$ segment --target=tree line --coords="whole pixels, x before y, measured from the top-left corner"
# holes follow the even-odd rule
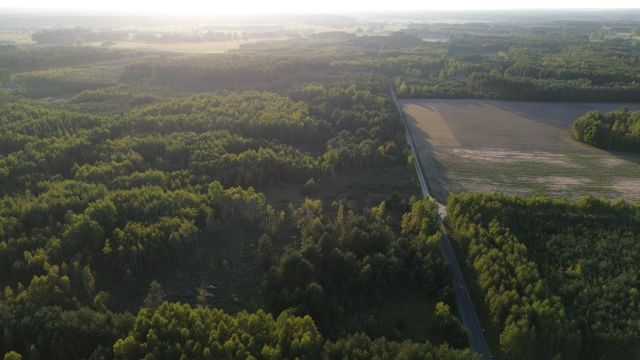
[[[592,111],[587,113],[575,120],[571,127],[571,133],[574,139],[605,149],[640,152],[640,112],[636,111],[630,111],[627,107],[620,110],[603,114],[598,111]]]
[[[537,34],[521,29],[511,29],[515,32],[504,35],[468,33],[451,35],[446,52],[441,49],[429,52],[433,66],[428,68],[416,64],[415,60],[407,61],[404,69],[394,75],[399,96],[406,97],[484,98],[508,100],[537,101],[604,101],[609,102],[636,101],[640,93],[638,73],[634,70],[640,63],[640,50],[636,42],[614,39],[595,42],[583,35],[570,35],[562,33]]]
[[[57,46],[39,47],[29,47],[7,46],[3,45],[0,52],[0,68],[5,68],[14,73],[74,66],[86,65],[102,61],[131,58],[133,57],[133,53],[122,50],[113,50],[94,47]]]

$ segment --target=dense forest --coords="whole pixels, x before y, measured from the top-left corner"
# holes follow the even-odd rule
[[[637,235],[640,231],[640,206],[623,202],[613,203],[593,198],[587,198],[574,202],[543,197],[524,198],[493,193],[489,194],[459,194],[450,196],[447,220],[461,252],[474,273],[493,326],[500,330],[500,345],[506,357],[516,359],[562,358],[567,359],[635,359],[640,355],[638,325],[640,317],[637,304],[638,289],[639,253]]]
[[[128,66],[122,74],[122,80],[131,83],[147,82],[184,88],[194,86],[204,89],[252,84],[264,89],[285,89],[293,82],[303,78],[316,80],[335,78],[338,73],[347,78],[366,77],[379,86],[380,74],[392,79],[399,96],[409,98],[480,98],[529,101],[568,101],[635,102],[640,98],[640,78],[636,70],[640,63],[640,48],[637,41],[618,39],[602,40],[595,42],[584,36],[551,34],[495,35],[455,33],[446,43],[421,42],[421,32],[411,33],[399,33],[386,37],[351,37],[338,34],[306,40],[290,40],[277,52],[270,48],[267,56],[255,56],[254,47],[247,46],[227,56],[211,55],[178,60],[152,59]]]
[[[640,97],[639,75],[635,69],[640,65],[640,49],[638,41],[613,39],[595,42],[583,35],[568,36],[563,34],[468,34],[453,34],[440,55],[428,50],[431,64],[421,64],[414,60],[409,61],[403,74],[398,75],[396,82],[400,97],[419,97],[460,98],[471,97],[507,100],[629,102],[637,101]],[[421,62],[426,57],[420,57]]]
[[[6,359],[214,358],[237,359],[480,359],[469,350],[469,336],[458,315],[450,270],[443,258],[437,203],[420,198],[402,122],[388,92],[392,86],[401,97],[438,97],[524,100],[633,102],[640,98],[640,44],[632,37],[622,37],[609,25],[570,21],[523,27],[501,23],[411,24],[379,36],[374,30],[313,32],[291,31],[247,35],[279,40],[248,44],[222,54],[192,54],[115,48],[111,42],[132,40],[150,43],[203,42],[245,39],[246,33],[205,30],[194,32],[39,28],[30,35],[37,45],[0,45],[0,288],[0,354]],[[499,336],[496,356],[512,359],[632,359],[639,356],[637,249],[640,210],[634,205],[589,199],[577,202],[539,198],[459,194],[450,196],[447,223],[483,307]],[[606,149],[639,150],[639,114],[624,109],[609,114],[589,113],[577,120],[572,129],[575,139]]]
[[[615,37],[596,39],[598,32],[586,26],[575,34],[565,28],[541,32],[527,32],[520,28],[471,28],[462,25],[446,29],[448,42],[424,42],[421,38],[434,35],[434,29],[417,27],[385,36],[358,36],[342,33],[316,34],[307,39],[295,39],[252,44],[226,54],[199,55],[187,57],[157,56],[139,56],[128,63],[120,74],[120,81],[130,84],[150,84],[189,90],[250,89],[286,91],[304,82],[361,83],[369,90],[386,85],[385,77],[392,80],[400,97],[427,98],[482,98],[512,100],[561,101],[636,102],[640,97],[640,77],[636,70],[640,63],[640,46],[637,40]],[[94,52],[78,47],[66,54],[61,46],[42,50],[26,50],[10,47],[0,59],[0,66],[15,73],[52,67],[43,60],[50,56],[52,64],[79,65],[91,60],[115,61],[136,55],[122,50],[96,48]],[[57,94],[77,93],[75,80],[80,76],[86,79],[86,89],[106,78],[92,71],[78,69],[74,74],[36,72],[16,76],[17,83],[34,92],[35,96],[45,97],[42,87],[57,89]],[[43,84],[35,87],[34,78],[40,79]],[[65,85],[62,80],[68,82],[68,91],[60,92]],[[32,81],[25,85],[25,79]]]
[[[404,289],[418,289],[438,299],[453,303],[448,270],[439,252],[440,236],[436,223],[437,209],[434,202],[425,200],[414,203],[410,212],[405,213],[399,222],[400,209],[391,202],[385,202],[359,216],[339,203],[335,220],[327,221],[324,217],[321,205],[308,200],[302,210],[293,214],[301,233],[299,245],[287,251],[278,259],[269,261],[274,262],[265,280],[265,291],[268,305],[278,312],[290,309],[311,315],[323,333],[340,335],[360,331],[390,337],[402,334],[404,324],[385,324],[370,316],[370,308]],[[443,308],[436,315],[431,331],[438,340],[462,347],[467,346],[466,334],[459,320]]]
[[[325,341],[314,325],[310,317],[297,317],[282,313],[276,320],[270,315],[263,312],[251,313],[242,312],[232,316],[216,309],[200,308],[195,309],[183,304],[162,303],[154,308],[143,309],[136,318],[134,327],[126,337],[117,340],[114,346],[114,354],[116,359],[135,359],[147,357],[162,358],[214,359],[218,358],[237,359],[253,358],[258,359],[343,359],[347,358],[424,359],[463,360],[476,358],[467,351],[452,350],[444,346],[388,341],[383,338],[373,340],[362,333],[342,338],[336,342]]]
[[[132,62],[134,58],[138,54],[121,50],[104,49],[100,48],[90,47],[55,46],[51,47],[21,47],[10,45],[0,45],[0,68],[7,69],[14,73],[39,70],[77,66],[127,59]]]
[[[588,112],[576,120],[572,125],[571,130],[573,138],[600,148],[607,149],[640,152],[640,112],[636,111],[630,111],[627,107],[617,111],[608,113],[604,115],[597,111]]]
[[[410,198],[418,192],[409,167],[401,122],[385,86],[367,87],[369,76],[348,86],[336,80],[322,83],[286,79],[289,84],[282,92],[269,91],[234,77],[224,80],[236,83],[234,90],[199,91],[197,83],[166,86],[151,81],[131,82],[127,75],[138,65],[108,65],[57,67],[59,52],[13,52],[14,56],[47,56],[54,66],[33,66],[26,71],[9,62],[9,89],[0,91],[0,282],[4,290],[0,300],[0,352],[8,358],[198,358],[359,358],[476,359],[468,349],[468,336],[456,314],[448,269],[440,256],[435,204]],[[376,202],[356,196],[327,195],[346,191],[333,184],[369,171],[373,174],[401,172],[395,178],[410,177],[409,188],[381,187]],[[187,289],[171,274],[184,272],[191,289]],[[422,315],[394,312],[408,303]],[[286,72],[297,65],[287,62],[276,65]],[[272,204],[270,194],[286,191]]]

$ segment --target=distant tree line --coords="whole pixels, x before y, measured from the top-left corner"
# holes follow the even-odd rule
[[[26,47],[28,48],[5,46],[0,51],[0,68],[6,68],[13,72],[24,72],[38,70],[43,70],[61,67],[68,67],[82,65],[86,65],[97,62],[119,59],[125,59],[133,56],[133,53],[122,50],[112,50],[93,47],[57,46],[43,47]]]
[[[31,36],[32,40],[40,44],[51,45],[73,45],[79,42],[113,42],[126,40],[130,37],[127,31],[96,31],[91,29],[75,28],[69,29],[61,29],[41,30],[34,32]]]
[[[430,51],[432,62],[436,67],[426,68],[405,57],[406,64],[403,72],[394,74],[399,97],[426,97],[461,98],[469,97],[512,100],[547,101],[580,101],[633,102],[640,98],[640,78],[636,69],[640,62],[640,49],[636,42],[617,39],[598,42],[593,42],[586,36],[559,34],[523,34],[496,35],[460,34],[451,36],[446,53],[435,57],[436,52]]]
[[[38,30],[31,35],[32,40],[38,44],[47,45],[76,45],[79,43],[99,43],[103,45],[110,45],[120,42],[129,41],[151,43],[171,43],[186,42],[190,43],[207,42],[228,41],[252,38],[273,38],[297,35],[295,31],[280,30],[248,31],[215,31],[211,30],[205,31],[152,31],[130,30],[98,30],[86,28],[63,28],[57,29]]]
[[[38,98],[47,97],[52,97],[78,93],[85,90],[96,89],[112,86],[116,84],[117,79],[117,75],[110,72],[84,68],[59,68],[55,69],[19,73],[12,75],[12,82],[17,86],[24,87],[29,96]]]

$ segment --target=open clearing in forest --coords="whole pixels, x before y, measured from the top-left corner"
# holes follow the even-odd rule
[[[572,140],[568,130],[575,119],[589,110],[612,111],[626,104],[571,103],[519,102],[484,100],[420,100],[400,100],[421,162],[432,192],[441,201],[445,201],[450,192],[480,192],[499,191],[511,194],[543,194],[562,197],[577,198],[588,195],[618,199],[640,201],[640,154],[606,151]]]
[[[243,45],[267,41],[272,41],[272,39],[265,40],[263,39],[250,39],[246,40],[241,40],[190,42],[162,43],[128,42],[119,42],[112,47],[124,49],[147,51],[170,52],[190,54],[208,54],[223,53],[230,50],[235,50],[239,48]],[[100,44],[97,43],[93,45],[99,46]]]

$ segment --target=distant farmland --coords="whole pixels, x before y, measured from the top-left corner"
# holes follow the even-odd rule
[[[625,104],[514,102],[483,100],[402,100],[401,104],[406,115],[419,156],[433,193],[440,201],[444,201],[449,193],[462,191],[477,192],[499,191],[511,194],[544,194],[572,198],[590,195],[620,199],[640,201],[640,154],[608,152],[571,140],[567,129],[577,117],[590,110],[611,111],[619,108]]]

